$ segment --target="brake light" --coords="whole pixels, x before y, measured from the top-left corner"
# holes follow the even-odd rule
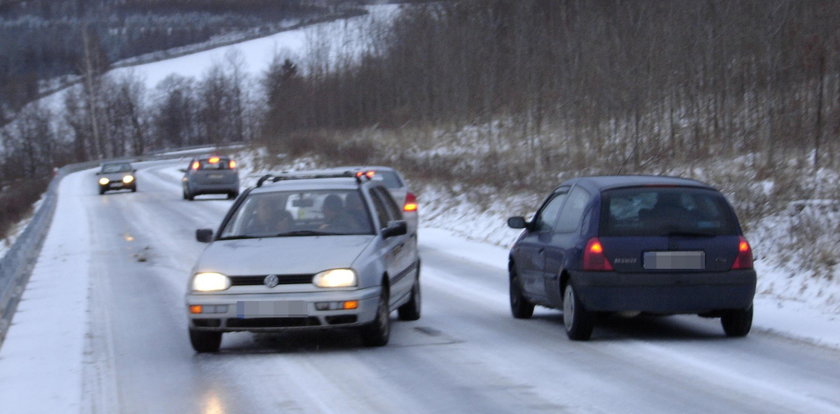
[[[418,206],[417,202],[416,197],[413,193],[409,192],[406,195],[403,208],[405,212],[415,212],[418,210]]]
[[[210,162],[208,163],[214,164],[218,163],[220,160],[220,158],[218,157],[210,157],[208,161]]]
[[[753,257],[751,247],[747,241],[743,236],[739,236],[738,250],[738,254],[730,270],[753,269]]]
[[[614,270],[604,253],[603,247],[598,238],[592,238],[588,241],[584,251],[583,260],[583,270],[588,271],[612,271]]]
[[[236,166],[236,162],[234,160],[230,160],[229,163],[229,167],[230,169],[234,169]]]
[[[194,161],[192,164],[191,168],[194,170],[198,170],[200,167],[200,162],[198,161]]]

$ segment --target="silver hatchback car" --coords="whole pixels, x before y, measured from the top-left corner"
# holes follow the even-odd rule
[[[390,331],[390,313],[396,309],[401,320],[417,320],[421,313],[420,266],[416,235],[408,234],[402,211],[383,184],[354,172],[312,171],[263,176],[255,187],[245,190],[230,209],[218,230],[202,229],[196,231],[197,241],[209,243],[193,269],[186,295],[190,340],[196,352],[213,352],[219,349],[223,333],[235,331],[270,332],[290,329],[357,328],[365,345],[379,347],[388,343]]]

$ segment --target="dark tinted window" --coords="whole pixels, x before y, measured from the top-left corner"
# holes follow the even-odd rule
[[[737,235],[737,222],[733,212],[724,198],[718,191],[683,187],[640,187],[607,191],[602,194],[600,229],[600,236],[657,236],[680,235]]]
[[[131,165],[126,163],[121,164],[103,164],[101,171],[104,173],[122,172],[127,171],[131,171],[132,169]]]
[[[555,230],[558,232],[569,232],[577,230],[585,209],[590,199],[589,194],[578,186],[571,191],[560,215]]]

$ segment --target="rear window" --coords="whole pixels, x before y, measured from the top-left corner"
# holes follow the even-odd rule
[[[221,158],[217,159],[199,159],[198,161],[200,170],[225,170],[229,169],[230,160],[226,158]]]
[[[395,172],[386,170],[377,170],[374,175],[372,179],[376,181],[381,181],[385,187],[390,189],[401,188],[403,184],[399,177]]]
[[[718,191],[684,187],[639,187],[605,191],[602,195],[599,235],[604,236],[701,236],[734,235],[738,234],[738,226],[734,214],[723,196]]]

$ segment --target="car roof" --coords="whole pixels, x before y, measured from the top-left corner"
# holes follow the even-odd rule
[[[714,188],[702,182],[696,180],[678,177],[666,176],[644,175],[615,175],[611,176],[591,176],[579,177],[568,180],[557,188],[570,185],[581,185],[599,191],[621,188],[647,186],[677,186],[701,188],[714,190]]]
[[[298,179],[282,180],[275,182],[267,182],[261,186],[253,188],[252,193],[267,193],[279,191],[321,190],[353,190],[359,188],[360,184],[354,177],[333,177],[329,178],[302,178]]]

